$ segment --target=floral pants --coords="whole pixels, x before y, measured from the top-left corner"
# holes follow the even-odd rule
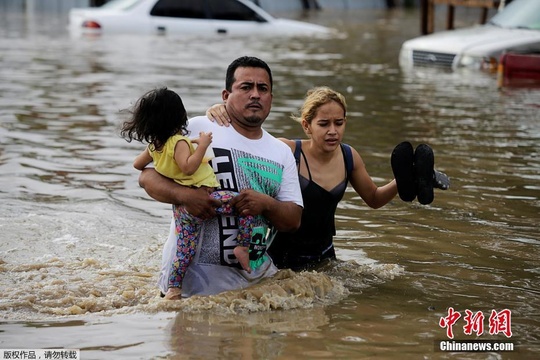
[[[173,260],[173,264],[169,280],[168,286],[181,288],[185,273],[195,254],[197,245],[197,241],[203,220],[190,214],[181,206],[173,205],[173,211],[175,223],[175,230],[177,241],[176,255]],[[237,245],[242,246],[249,247],[250,242],[253,229],[254,216],[238,216],[239,229],[237,239]],[[229,201],[239,193],[232,191],[222,190],[218,190],[211,193],[210,196],[218,200],[222,201],[222,206],[216,209],[217,213],[223,215],[236,215],[235,209],[230,205]]]

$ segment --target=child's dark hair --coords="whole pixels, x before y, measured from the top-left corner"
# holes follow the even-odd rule
[[[188,117],[182,101],[179,95],[165,87],[149,91],[145,94],[137,101],[132,110],[128,110],[131,115],[131,119],[123,123],[121,130],[121,136],[129,142],[135,140],[151,144],[157,149],[161,149],[169,137],[179,133],[185,135],[189,132],[186,130]]]

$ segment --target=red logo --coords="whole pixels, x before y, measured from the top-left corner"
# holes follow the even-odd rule
[[[489,334],[492,335],[503,334],[508,338],[512,337],[511,324],[511,310],[505,309],[498,312],[496,310],[492,310],[488,320],[489,326]],[[485,317],[482,311],[473,312],[466,308],[463,319],[465,322],[463,329],[465,335],[472,335],[473,333],[480,337],[484,332],[484,321]],[[439,319],[439,326],[446,329],[447,338],[454,339],[453,327],[462,316],[459,312],[455,311],[451,306],[448,310],[448,315]]]

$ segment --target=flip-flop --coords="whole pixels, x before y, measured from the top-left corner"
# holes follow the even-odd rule
[[[413,148],[410,142],[402,142],[395,147],[391,156],[391,165],[397,185],[399,197],[404,201],[410,202],[414,200],[416,196],[416,191],[414,167],[414,155]]]
[[[414,153],[414,161],[415,177],[417,188],[417,197],[419,202],[424,205],[430,204],[434,198],[434,194],[433,190],[434,184],[434,155],[432,150],[427,144],[419,144]]]
[[[447,190],[450,186],[450,180],[448,176],[446,174],[436,170],[434,170],[434,188],[440,189],[443,190]]]

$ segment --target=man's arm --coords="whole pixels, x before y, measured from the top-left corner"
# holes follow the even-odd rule
[[[269,196],[253,190],[242,190],[240,194],[231,200],[231,205],[235,207],[240,214],[245,215],[262,215],[268,219],[273,226],[279,231],[288,232],[293,232],[300,227],[302,211],[302,207],[293,202],[277,200]]]
[[[270,204],[267,210],[261,214],[264,216],[275,226],[276,230],[286,232],[294,232],[300,227],[303,208],[294,202],[284,202],[271,198]]]
[[[152,168],[143,169],[139,177],[139,185],[146,191],[149,196],[158,201],[165,203],[183,205],[190,214],[203,219],[208,219],[216,216],[215,208],[221,206],[221,202],[210,197],[206,188],[199,188],[199,189],[187,187],[176,183],[172,180],[159,174]]]

